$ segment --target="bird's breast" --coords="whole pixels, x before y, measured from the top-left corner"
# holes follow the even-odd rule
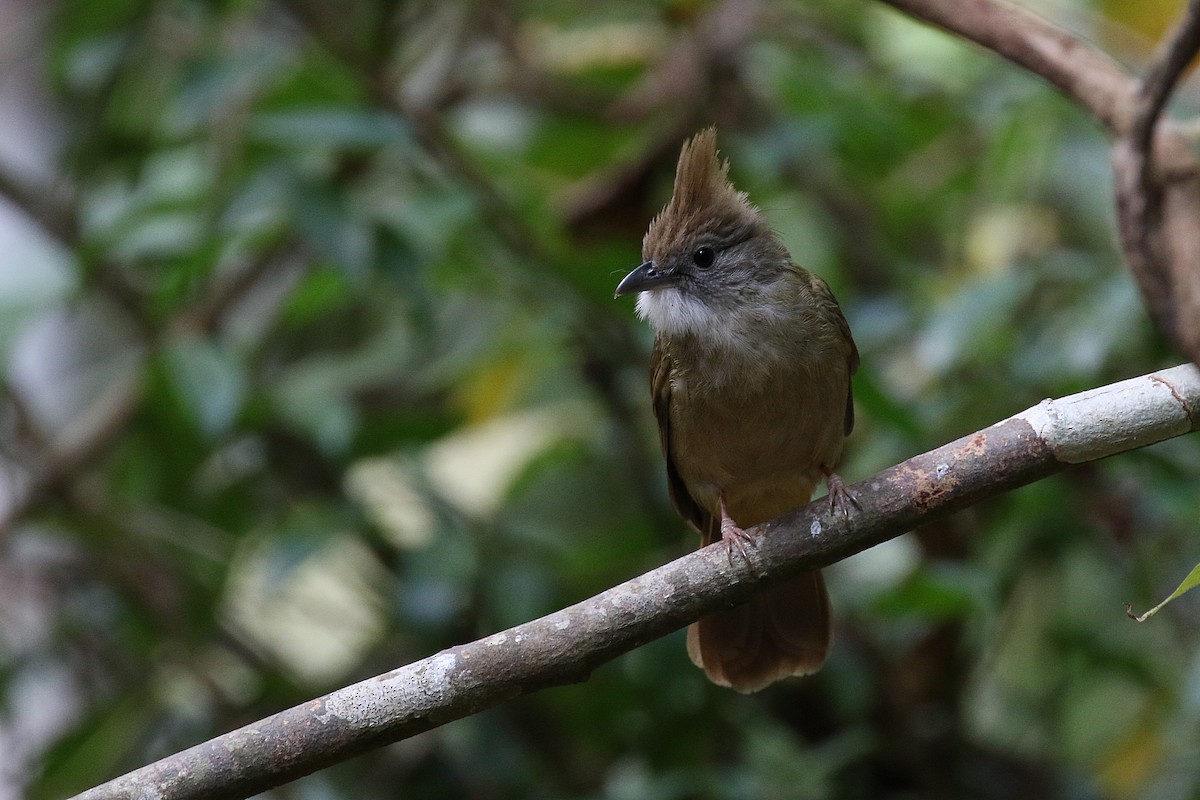
[[[670,448],[676,468],[693,498],[715,516],[723,493],[732,518],[745,528],[808,502],[821,476],[822,467],[833,468],[841,456],[848,375],[844,360],[834,357],[739,365],[736,356],[709,353],[691,363],[679,363],[673,371],[670,417]],[[710,356],[718,363],[702,363]]]

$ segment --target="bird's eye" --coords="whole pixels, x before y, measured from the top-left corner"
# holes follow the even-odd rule
[[[695,251],[692,258],[695,265],[701,268],[708,268],[715,262],[716,254],[713,248],[706,246],[702,246]]]

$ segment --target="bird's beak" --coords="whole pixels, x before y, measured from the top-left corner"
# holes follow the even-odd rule
[[[675,283],[679,276],[675,271],[666,271],[658,269],[653,261],[645,261],[626,276],[618,285],[615,290],[614,297],[657,289]]]

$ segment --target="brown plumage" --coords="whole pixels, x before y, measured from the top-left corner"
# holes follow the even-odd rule
[[[742,547],[743,530],[808,502],[817,484],[836,467],[853,420],[850,380],[859,358],[846,320],[824,280],[796,265],[760,213],[727,179],[728,164],[719,161],[713,129],[698,134],[682,149],[672,199],[651,224],[642,245],[645,262],[622,281],[616,294],[639,292],[638,313],[656,328],[651,387],[666,462],[670,495],[678,512],[700,532],[706,545],[723,538],[731,549]],[[830,640],[829,605],[822,576],[817,571],[769,587],[742,606],[702,618],[688,630],[688,653],[713,681],[747,693],[781,678],[813,672],[824,663]],[[830,488],[841,489],[832,475]]]

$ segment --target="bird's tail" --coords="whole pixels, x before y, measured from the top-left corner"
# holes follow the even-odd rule
[[[690,658],[715,683],[745,693],[757,691],[782,678],[810,674],[820,669],[826,658],[831,640],[830,607],[825,584],[820,571],[813,571],[768,587],[740,606],[703,617],[688,628],[687,647]]]

